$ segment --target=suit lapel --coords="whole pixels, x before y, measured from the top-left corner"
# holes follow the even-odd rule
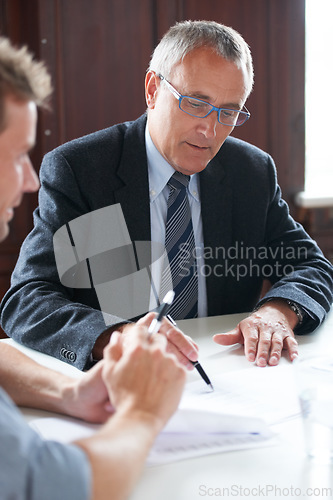
[[[115,201],[121,205],[130,235],[132,241],[147,241],[151,240],[150,221],[149,189],[147,161],[145,143],[145,126],[146,122],[145,117],[141,117],[128,128],[124,137],[123,152],[117,175],[124,185],[115,192]]]
[[[231,246],[232,240],[232,188],[229,176],[223,162],[220,158],[215,157],[200,175],[200,186],[201,208],[205,253],[205,264],[210,271],[206,275],[206,279],[208,310],[209,315],[219,314],[221,301],[223,301],[223,294],[226,293],[226,281],[221,272],[221,268],[219,268],[219,276],[214,271],[214,266],[219,265],[224,266],[223,253]]]
[[[200,175],[200,188],[201,206],[204,240],[205,247],[213,249],[223,246],[227,246],[231,244],[232,228],[232,188],[227,174],[222,162],[215,157]]]

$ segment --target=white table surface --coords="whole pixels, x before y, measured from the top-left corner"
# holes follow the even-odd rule
[[[269,498],[273,499],[300,498],[333,498],[333,466],[312,461],[305,456],[302,423],[299,417],[273,427],[278,433],[278,441],[274,446],[222,453],[181,461],[166,465],[145,468],[141,479],[130,497],[131,500],[193,500],[205,498]],[[213,334],[233,328],[245,315],[231,315],[180,321],[179,326],[197,342],[200,348],[200,361],[207,372],[243,370],[250,368],[262,370],[264,377],[266,368],[259,368],[245,360],[242,346],[223,347],[214,343],[211,338]],[[333,312],[331,312],[322,326],[312,334],[298,337],[300,356],[315,353],[333,352]],[[10,339],[3,340],[14,345],[39,362],[56,370],[80,377],[81,372],[63,362],[19,345]],[[27,420],[38,417],[49,417],[50,413],[37,410],[21,409]],[[284,354],[279,366],[284,366],[290,362]],[[193,371],[188,377],[190,381],[198,378],[197,372]]]

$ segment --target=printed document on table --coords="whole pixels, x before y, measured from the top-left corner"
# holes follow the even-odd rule
[[[178,410],[169,424],[157,438],[146,462],[148,466],[159,465],[210,454],[274,444],[274,435],[262,420],[242,417],[238,415],[233,416],[193,410]],[[40,418],[32,421],[28,424],[41,435],[43,439],[54,440],[64,443],[69,443],[90,436],[97,431],[100,426],[86,423],[68,417],[56,418]],[[239,424],[235,432],[235,423]]]
[[[179,408],[156,440],[147,461],[147,465],[157,465],[214,453],[275,444],[275,436],[269,426],[299,414],[300,409],[294,388],[291,370],[280,367],[268,367],[267,369],[257,368],[225,373],[209,374],[215,390],[211,392],[201,379],[187,384]],[[46,439],[52,439],[64,442],[70,442],[95,433],[99,426],[78,421],[69,417],[36,419],[29,424]]]
[[[254,366],[248,369],[225,373],[209,374],[214,388],[214,392],[207,389],[201,379],[187,384],[180,404],[180,408],[192,409],[205,408],[205,410],[219,413],[240,415],[261,418],[270,426],[300,415],[301,411],[294,380],[293,369],[291,365],[261,368]]]

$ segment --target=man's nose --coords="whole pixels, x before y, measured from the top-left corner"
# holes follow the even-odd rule
[[[216,129],[219,124],[218,121],[217,113],[214,109],[209,115],[204,118],[200,118],[198,126],[199,127],[199,131],[205,135],[205,137],[210,138],[216,137]]]
[[[39,181],[38,177],[32,165],[31,161],[29,157],[27,157],[24,162],[23,169],[24,178],[23,179],[23,192],[34,192],[38,190],[40,184]]]

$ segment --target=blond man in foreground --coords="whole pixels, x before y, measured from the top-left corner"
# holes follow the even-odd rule
[[[185,380],[185,370],[173,355],[166,353],[167,338],[158,334],[148,341],[147,328],[154,315],[149,314],[134,326],[126,337],[126,346],[117,331],[112,337],[112,343],[105,348],[104,359],[81,377],[74,379],[41,366],[4,342],[0,342],[0,480],[1,498],[49,499],[122,499],[127,497],[139,475],[155,438],[178,406]],[[29,159],[29,151],[35,143],[37,107],[45,104],[51,92],[50,79],[43,65],[33,61],[26,49],[16,50],[5,38],[0,38],[0,240],[4,239],[9,231],[8,223],[12,219],[15,207],[19,205],[24,192],[32,192],[38,190],[39,182]],[[95,435],[67,446],[59,443],[44,441],[25,423],[13,402],[17,404],[58,412],[92,422],[104,424]]]

